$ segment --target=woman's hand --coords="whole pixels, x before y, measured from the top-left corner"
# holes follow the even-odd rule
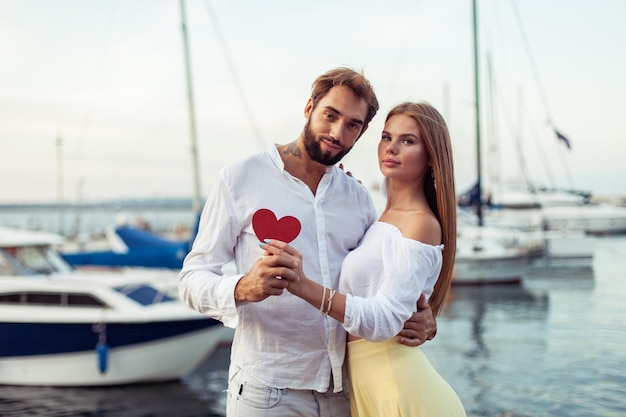
[[[288,280],[289,283],[286,289],[295,295],[299,295],[302,289],[302,285],[309,279],[304,274],[302,267],[302,254],[290,245],[280,240],[272,240],[268,239],[264,242],[260,242],[261,248],[265,250],[265,256],[277,257],[273,258],[275,264],[283,266],[292,269],[295,274],[289,274],[281,278]]]
[[[362,181],[357,179],[354,176],[351,171],[345,171],[343,164],[341,162],[338,166],[338,168],[345,172],[346,174],[347,175],[354,178],[361,184],[362,184]]]
[[[287,288],[289,281],[298,279],[298,275],[294,270],[297,266],[297,262],[290,257],[282,256],[273,256],[265,250],[265,255],[260,257],[252,266],[250,270],[239,280],[235,287],[235,291],[234,296],[237,303],[248,302],[259,302],[271,296],[279,296],[283,294],[283,290]]]

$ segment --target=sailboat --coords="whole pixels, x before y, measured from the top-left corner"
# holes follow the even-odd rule
[[[97,266],[120,268],[126,267],[163,268],[178,270],[182,267],[184,258],[190,250],[196,235],[201,211],[200,183],[195,112],[189,45],[187,30],[185,0],[179,0],[185,62],[185,70],[187,90],[190,137],[190,146],[192,161],[192,183],[194,187],[192,206],[195,222],[190,238],[186,240],[173,240],[135,226],[124,224],[116,225],[108,229],[106,233],[110,248],[106,250],[67,252],[61,254],[66,261],[74,267]]]
[[[520,238],[519,232],[496,227],[489,227],[484,224],[482,192],[482,173],[480,109],[479,71],[478,48],[477,17],[476,0],[473,0],[473,27],[474,61],[475,113],[476,161],[477,181],[471,192],[469,204],[474,208],[473,218],[463,217],[459,208],[457,242],[457,248],[453,278],[453,284],[472,284],[519,283],[527,271],[531,254],[537,250],[537,245],[531,243],[525,239]]]
[[[470,227],[465,226],[459,227],[466,234],[473,229],[469,243],[459,235],[459,246],[465,247],[466,256],[459,252],[459,271],[470,269],[477,275],[490,275],[495,280],[507,280],[498,276],[503,275],[512,281],[520,279],[525,272],[548,268],[574,267],[592,269],[596,239],[589,234],[619,233],[619,230],[626,230],[626,208],[589,204],[590,194],[581,192],[546,190],[530,186],[525,191],[525,198],[517,198],[516,203],[510,205],[510,186],[504,186],[504,196],[502,190],[484,201],[481,178],[480,115],[477,38],[476,31],[476,1],[474,1],[475,88],[476,100],[477,174],[478,178],[475,186],[459,199],[459,206],[475,208],[476,216],[469,219]],[[493,246],[494,256],[489,263],[482,260],[486,240]],[[499,272],[497,265],[503,266]]]

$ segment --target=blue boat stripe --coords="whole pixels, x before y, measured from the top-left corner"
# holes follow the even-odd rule
[[[37,355],[69,353],[94,350],[99,341],[100,334],[97,329],[100,323],[0,323],[0,358]],[[185,334],[218,325],[222,326],[221,322],[208,318],[201,317],[196,320],[190,320],[138,323],[106,323],[103,335],[109,348],[113,348],[151,342]]]

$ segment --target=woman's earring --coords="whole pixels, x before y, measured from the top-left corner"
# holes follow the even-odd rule
[[[435,178],[434,171],[431,165],[430,170],[431,180],[432,178],[434,188],[436,189],[436,183]]]

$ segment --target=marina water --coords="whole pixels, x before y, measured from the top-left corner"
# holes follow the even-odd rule
[[[598,237],[593,269],[566,268],[530,271],[521,284],[482,286],[454,286],[448,303],[438,321],[438,335],[422,348],[433,364],[458,393],[466,408],[468,416],[527,417],[547,416],[554,417],[626,416],[626,262],[626,236]],[[93,417],[203,417],[224,415],[229,347],[224,346],[211,355],[191,374],[177,382],[101,388],[64,388],[0,386],[0,416]]]

